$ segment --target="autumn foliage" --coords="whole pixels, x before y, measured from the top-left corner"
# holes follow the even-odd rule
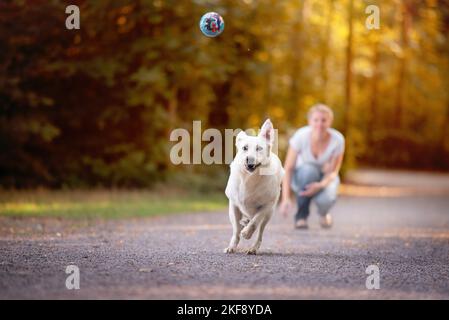
[[[63,187],[104,186],[147,187],[172,175],[199,170],[190,166],[178,167],[169,163],[169,132],[175,128],[192,129],[192,120],[201,120],[203,128],[256,128],[269,116],[280,133],[279,146],[282,159],[289,134],[304,123],[308,107],[317,102],[326,103],[336,111],[335,126],[347,136],[347,153],[345,168],[356,165],[440,170],[449,170],[449,2],[445,0],[405,0],[375,1],[353,0],[310,0],[298,1],[276,0],[253,1],[249,0],[197,1],[188,0],[155,1],[71,1],[79,6],[81,14],[81,30],[65,29],[66,1],[0,1],[0,187]],[[199,18],[207,11],[219,11],[226,23],[225,33],[211,40],[202,35],[198,27]],[[367,30],[365,9],[370,3],[380,7],[380,30]],[[217,166],[212,170],[225,170],[225,166]]]

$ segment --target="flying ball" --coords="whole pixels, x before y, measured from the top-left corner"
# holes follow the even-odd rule
[[[201,17],[199,25],[200,29],[205,36],[210,37],[215,37],[219,35],[223,32],[225,24],[223,19],[218,13],[212,12],[208,12]]]

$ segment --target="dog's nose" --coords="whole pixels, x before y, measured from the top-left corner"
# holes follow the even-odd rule
[[[254,168],[255,166],[255,158],[253,157],[247,157],[246,160],[246,164],[248,168]]]

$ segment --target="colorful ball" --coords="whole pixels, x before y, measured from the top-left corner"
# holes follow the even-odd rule
[[[219,35],[223,32],[225,24],[223,19],[218,13],[212,12],[208,12],[201,17],[199,25],[202,32],[205,36],[211,37],[215,37]]]

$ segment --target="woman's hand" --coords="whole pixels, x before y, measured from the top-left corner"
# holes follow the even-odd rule
[[[320,191],[323,187],[321,183],[319,182],[314,182],[307,185],[306,184],[305,190],[300,192],[299,195],[301,196],[305,196],[310,197],[314,195]]]
[[[284,164],[285,174],[282,183],[282,200],[278,209],[285,219],[288,214],[293,208],[293,204],[290,197],[291,191],[291,185],[292,173],[294,169],[297,159],[298,153],[294,148],[289,147],[287,153],[286,159]]]
[[[280,204],[278,209],[279,211],[285,219],[288,215],[288,214],[291,210],[293,205],[291,201],[288,199],[283,199]]]

